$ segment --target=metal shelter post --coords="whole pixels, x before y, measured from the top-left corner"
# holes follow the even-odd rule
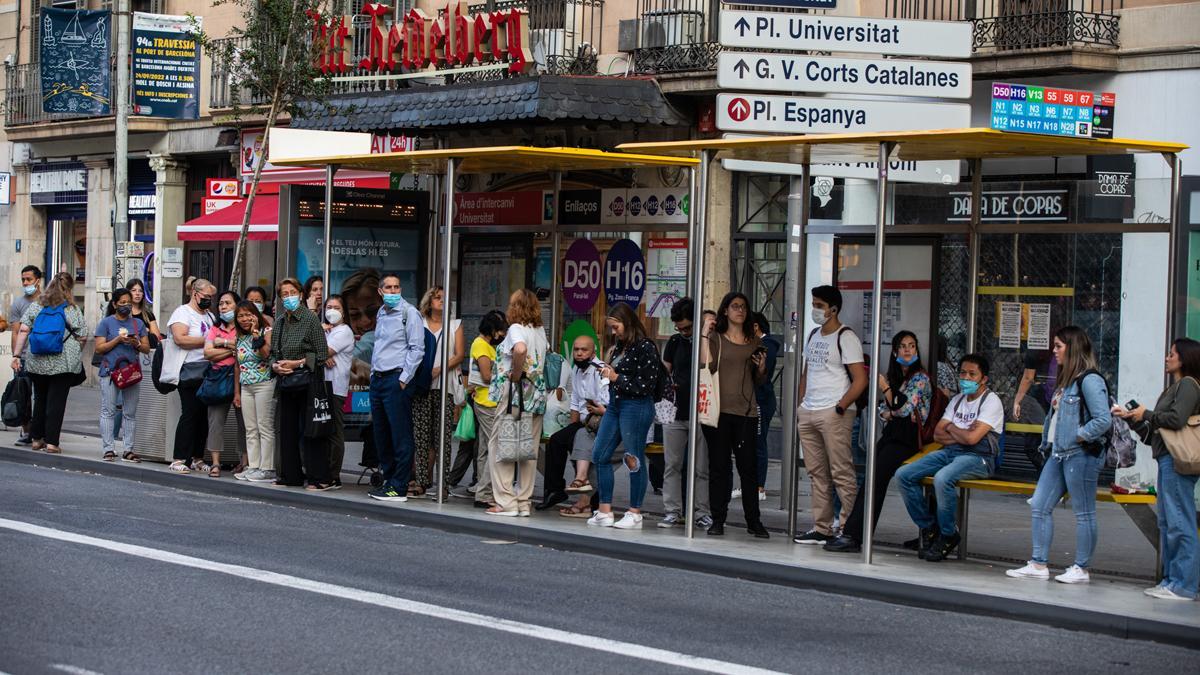
[[[443,228],[440,240],[441,246],[441,285],[443,289],[442,330],[442,352],[439,366],[440,370],[439,412],[437,474],[438,489],[436,498],[438,504],[444,503],[450,486],[445,484],[445,475],[446,455],[450,441],[446,429],[447,417],[450,413],[446,403],[450,373],[448,371],[451,320],[450,313],[450,291],[452,256],[452,227],[456,172],[458,159],[449,159],[446,165],[445,176],[442,188],[444,198],[441,219]]]
[[[1180,216],[1180,201],[1181,161],[1176,153],[1164,153],[1163,156],[1170,166],[1170,209],[1168,237],[1168,282],[1167,289],[1168,303],[1166,317],[1166,345],[1164,353],[1169,353],[1174,339],[1178,307],[1178,240]]]
[[[325,168],[325,187],[323,250],[323,278],[326,290],[325,295],[327,299],[332,287],[331,264],[332,248],[331,243],[332,239],[332,221],[334,178],[337,169],[335,165],[327,164]],[[323,319],[323,311],[319,318]]]
[[[552,234],[552,251],[551,255],[552,267],[552,281],[550,299],[550,338],[551,351],[557,351],[562,331],[560,327],[559,312],[561,291],[560,256],[561,235],[559,229],[560,222],[558,217],[562,183],[562,171],[555,171],[553,175],[553,200],[555,213],[553,221],[554,230]]]
[[[873,521],[877,434],[879,417],[875,410],[879,395],[880,351],[882,335],[882,299],[885,253],[885,229],[887,212],[889,156],[894,146],[892,142],[883,142],[879,144],[877,191],[877,217],[875,239],[875,271],[872,290],[871,339],[871,356],[868,376],[867,423],[867,442],[866,475],[864,485],[863,533],[862,548],[864,563],[872,563],[873,547]]]
[[[701,339],[704,302],[703,293],[706,240],[706,202],[710,156],[710,150],[701,150],[699,170],[693,168],[693,192],[689,217],[689,245],[695,252],[689,257],[692,262],[692,269],[689,274],[690,292],[694,304],[691,364],[692,401],[688,419],[688,457],[687,490],[685,508],[685,537],[694,538],[695,520],[695,497],[697,446],[701,431],[698,420],[697,407]]]
[[[977,291],[981,236],[979,229],[981,223],[982,205],[982,159],[969,159],[972,178],[971,189],[971,210],[969,226],[969,250],[967,324],[967,334],[966,353],[974,353],[976,344],[976,325],[978,302]]]
[[[785,438],[785,451],[783,455],[783,474],[786,478],[784,507],[788,512],[788,538],[793,541],[796,536],[799,480],[800,448],[796,431],[795,412],[801,402],[798,398],[798,387],[803,372],[804,328],[805,324],[803,309],[807,295],[806,264],[806,251],[807,233],[811,203],[811,187],[810,164],[804,161],[802,177],[793,177],[788,206],[788,228],[795,228],[796,216],[793,211],[799,180],[798,229],[789,232],[789,237],[798,234],[798,267],[794,277],[794,326],[789,326],[793,333],[790,337],[793,369],[790,377],[785,382],[783,419]]]

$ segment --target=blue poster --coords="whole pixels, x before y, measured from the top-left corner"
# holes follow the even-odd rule
[[[607,302],[610,307],[618,302],[623,302],[636,309],[642,299],[645,287],[645,264],[641,250],[637,244],[629,239],[622,239],[613,244],[605,260],[604,271],[604,285]]]
[[[110,114],[111,88],[109,11],[66,10],[42,8],[40,23],[40,75],[43,99],[43,112],[101,116]]]

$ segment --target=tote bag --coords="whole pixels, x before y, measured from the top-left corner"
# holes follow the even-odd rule
[[[697,419],[703,426],[717,427],[720,413],[719,371],[721,344],[719,337],[716,363],[717,371],[716,375],[705,365],[701,367],[698,378],[697,395]]]
[[[1162,438],[1173,460],[1174,469],[1177,473],[1185,475],[1195,475],[1200,474],[1200,415],[1192,415],[1187,420],[1183,428],[1178,430],[1160,428],[1158,432]]]
[[[497,443],[496,461],[505,462],[517,462],[537,459],[538,442],[533,435],[533,418],[524,409],[523,391],[519,384],[510,381],[506,408],[498,418],[496,424]],[[514,391],[518,400],[515,404],[513,399]]]

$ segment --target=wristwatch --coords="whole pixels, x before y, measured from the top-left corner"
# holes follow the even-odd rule
[[[846,411],[845,410],[841,405],[837,405],[836,407],[835,405],[835,411],[837,415],[842,416],[843,416]]]

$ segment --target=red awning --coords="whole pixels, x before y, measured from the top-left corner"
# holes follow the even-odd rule
[[[178,227],[178,239],[186,241],[232,241],[238,238],[244,217],[246,205],[244,199],[206,215],[187,221]],[[249,240],[278,240],[279,207],[279,199],[277,195],[260,195],[256,196],[251,213],[248,236]]]

